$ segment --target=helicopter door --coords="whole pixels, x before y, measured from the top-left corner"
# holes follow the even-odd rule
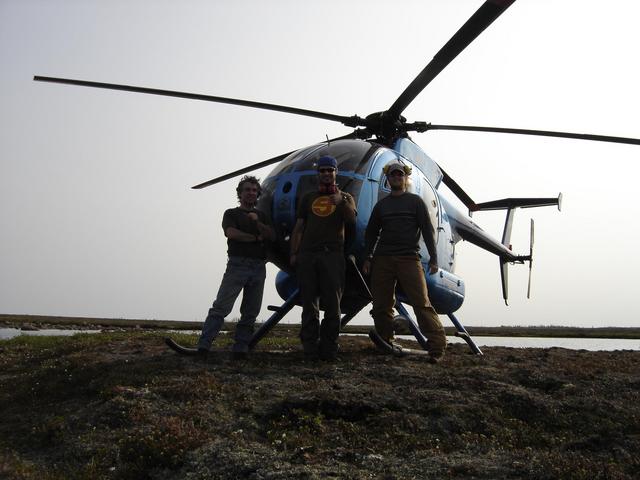
[[[421,196],[427,207],[431,222],[435,231],[436,237],[436,243],[438,242],[439,234],[441,230],[440,219],[441,206],[436,191],[428,181],[424,175],[420,172],[420,178],[415,182],[420,184],[420,190],[415,192]]]
[[[295,179],[290,175],[281,175],[276,184],[274,191],[272,209],[273,207],[273,214],[272,218],[275,226],[279,231],[283,233],[283,237],[288,237],[293,229],[296,217],[295,213],[296,203],[296,186],[294,183]]]

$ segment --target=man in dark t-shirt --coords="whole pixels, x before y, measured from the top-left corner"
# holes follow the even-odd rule
[[[340,303],[344,286],[345,263],[344,252],[345,224],[354,224],[356,215],[354,198],[347,193],[340,191],[336,184],[337,162],[334,157],[324,156],[317,161],[318,181],[318,191],[308,193],[300,201],[297,211],[297,220],[292,234],[291,247],[291,265],[296,267],[303,307],[300,336],[305,356],[310,359],[334,360],[337,354],[340,325]],[[325,312],[321,325],[319,319],[319,310],[321,302]]]
[[[387,165],[384,170],[391,188],[391,193],[376,204],[372,212],[365,234],[365,249],[367,256],[362,269],[365,274],[371,273],[371,289],[373,300],[372,313],[377,333],[388,343],[393,344],[393,310],[395,303],[395,286],[399,282],[415,312],[420,329],[427,338],[431,362],[436,364],[444,354],[446,343],[445,332],[436,312],[429,300],[424,270],[420,261],[419,246],[420,235],[424,239],[429,255],[429,275],[438,272],[438,263],[434,232],[426,206],[421,197],[412,193],[406,192],[407,176],[412,171],[410,167],[394,160]]]
[[[266,256],[266,242],[274,239],[274,233],[267,216],[255,208],[261,189],[258,179],[252,176],[245,176],[240,181],[236,190],[241,206],[226,210],[223,217],[222,226],[228,244],[228,260],[226,269],[215,300],[207,315],[198,344],[198,350],[203,356],[208,353],[215,338],[224,324],[224,320],[231,310],[238,296],[242,291],[241,317],[236,326],[235,341],[232,350],[234,358],[240,358],[246,356],[253,333],[254,325],[261,306],[266,272],[265,268]]]

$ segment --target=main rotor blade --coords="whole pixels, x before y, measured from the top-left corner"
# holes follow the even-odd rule
[[[430,82],[495,20],[516,0],[487,0],[440,50],[432,60],[412,82],[389,109],[389,113],[394,117],[399,116],[406,108]]]
[[[191,187],[193,189],[199,189],[207,187],[254,170],[276,163],[282,160],[297,150],[294,150],[277,156],[267,160],[259,162],[213,179]],[[328,143],[339,140],[359,138],[363,132],[359,130],[355,130],[355,131],[342,137],[338,137],[333,139],[327,140]]]
[[[471,212],[478,210],[478,206],[471,198],[453,178],[448,175],[440,165],[438,166],[443,174],[443,182],[463,203],[469,210]]]
[[[428,124],[425,130],[446,130],[471,131],[516,134],[553,137],[578,139],[627,144],[640,145],[640,139],[633,138],[587,134],[538,130],[492,127],[465,126],[449,125],[436,125]]]
[[[364,125],[363,120],[356,116],[349,117],[285,106],[252,101],[207,95],[184,92],[165,90],[133,86],[89,81],[40,76],[34,76],[34,81],[40,81],[106,89],[174,97],[229,104],[281,112],[323,119],[342,123],[347,126],[354,127]]]
[[[191,187],[193,189],[199,189],[207,187],[254,170],[276,163],[282,160],[295,151],[285,153],[264,161],[253,164],[249,166],[224,175]]]

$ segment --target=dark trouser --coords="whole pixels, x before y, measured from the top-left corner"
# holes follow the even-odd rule
[[[242,291],[243,294],[240,310],[241,317],[236,326],[233,351],[240,352],[248,352],[248,346],[252,336],[256,319],[261,307],[266,272],[264,260],[244,257],[237,257],[233,256],[228,258],[227,267],[220,285],[216,299],[208,312],[198,344],[198,348],[209,350],[213,341],[218,334],[223,325],[225,317],[230,313],[237,298]]]
[[[318,353],[322,356],[327,357],[335,356],[337,352],[341,318],[340,303],[344,287],[345,261],[342,251],[334,252],[326,252],[302,253],[298,255],[297,275],[300,287],[303,307],[300,336],[304,351],[308,354]],[[324,317],[320,326],[319,315],[320,305],[324,311]]]
[[[428,348],[430,353],[435,356],[441,356],[446,348],[446,338],[443,326],[429,300],[423,267],[418,258],[413,256],[375,256],[372,263],[371,280],[371,289],[373,300],[373,314],[376,330],[381,337],[386,340],[392,339],[394,334],[393,323],[393,310],[395,303],[395,293],[396,283],[399,282],[402,288],[414,310],[420,330],[428,340]]]

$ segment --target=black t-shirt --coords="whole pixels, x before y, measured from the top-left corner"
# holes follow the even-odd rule
[[[225,211],[222,222],[222,227],[225,232],[228,227],[233,227],[243,232],[255,235],[260,235],[256,222],[247,216],[250,213],[256,213],[260,222],[267,225],[270,224],[268,217],[262,212],[256,209],[246,210],[240,207],[236,207]],[[229,256],[235,256],[266,259],[266,241],[246,242],[242,242],[230,239],[227,239],[228,248],[227,252]]]

